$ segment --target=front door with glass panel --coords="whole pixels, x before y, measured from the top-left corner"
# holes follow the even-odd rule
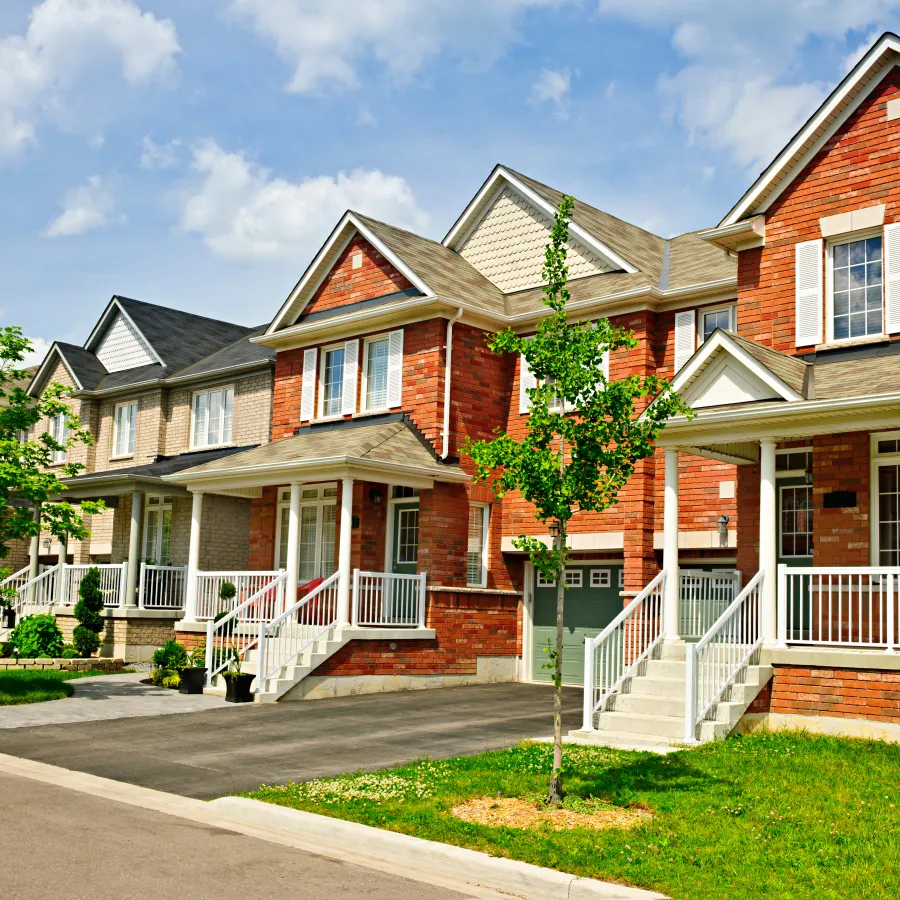
[[[812,567],[813,561],[813,521],[812,488],[803,477],[778,478],[777,506],[778,526],[778,564],[785,564],[791,569]],[[789,640],[809,639],[811,627],[816,619],[809,575],[791,575],[785,584],[786,621]]]
[[[333,485],[305,486],[301,488],[299,543],[298,585],[302,585],[319,578],[328,578],[335,570],[336,502],[337,488]],[[280,490],[276,564],[279,569],[287,567],[290,508],[290,488]]]
[[[170,544],[172,509],[172,497],[151,495],[147,497],[147,504],[144,521],[144,536],[143,559],[155,565],[170,566]]]
[[[393,513],[392,568],[392,572],[398,574],[416,574],[418,558],[419,520],[419,504],[417,499],[410,502],[395,503]]]

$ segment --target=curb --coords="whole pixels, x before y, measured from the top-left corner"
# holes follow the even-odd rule
[[[464,881],[471,886],[538,900],[588,900],[593,897],[608,900],[662,900],[664,895],[641,889],[581,877],[509,859],[351,822],[240,797],[223,797],[208,804],[230,820],[294,836],[305,848],[330,856],[335,846],[354,848],[351,859],[362,865],[373,864],[380,868],[387,861],[407,869]]]

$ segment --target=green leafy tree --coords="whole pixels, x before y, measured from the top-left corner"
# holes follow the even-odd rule
[[[64,401],[72,392],[58,383],[52,383],[39,398],[30,397],[21,387],[31,376],[19,366],[32,346],[19,327],[0,327],[0,491],[4,508],[0,516],[0,559],[7,557],[13,541],[30,539],[45,529],[63,542],[68,536],[80,541],[91,534],[84,524],[83,515],[92,515],[106,508],[102,502],[82,502],[80,508],[66,502],[49,502],[51,497],[60,495],[66,488],[60,479],[75,476],[85,468],[81,463],[69,462],[53,467],[53,453],[69,450],[78,444],[92,444],[92,437]],[[52,418],[59,415],[67,416],[68,436],[63,444],[46,432],[30,440],[22,440],[22,435],[28,435],[45,418]],[[34,521],[33,510],[38,505],[41,510],[41,524]]]
[[[101,573],[98,567],[90,567],[82,578],[79,587],[79,599],[74,608],[74,616],[79,623],[73,630],[73,643],[80,657],[91,657],[100,647],[100,634],[105,626],[105,620],[103,616],[104,604],[101,588]]]
[[[612,326],[606,318],[590,323],[569,323],[566,310],[569,297],[566,255],[569,222],[575,199],[564,196],[557,211],[550,241],[546,247],[543,275],[546,282],[543,301],[550,310],[531,339],[519,336],[510,329],[490,336],[489,345],[493,352],[523,355],[538,384],[529,390],[530,414],[524,436],[518,440],[499,430],[493,440],[467,441],[463,449],[476,463],[475,481],[490,480],[496,497],[516,489],[535,509],[535,517],[547,526],[550,540],[520,534],[513,546],[528,553],[535,567],[557,585],[556,641],[549,654],[555,688],[554,713],[554,756],[548,802],[557,806],[562,800],[562,665],[565,568],[570,555],[567,539],[570,521],[578,511],[599,512],[616,503],[619,492],[633,473],[638,462],[654,454],[654,442],[669,416],[688,411],[665,380],[654,375],[607,379],[603,373],[603,359],[608,352],[634,349],[638,343],[631,332]],[[644,410],[653,395],[657,400]]]

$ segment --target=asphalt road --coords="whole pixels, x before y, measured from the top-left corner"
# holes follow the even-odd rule
[[[193,900],[360,900],[364,898],[389,898],[393,900],[463,900],[464,894],[318,856],[293,848],[25,778],[0,773],[0,834],[5,835],[0,894],[6,900],[121,900],[125,898],[189,897]]]
[[[523,739],[552,733],[552,689],[542,685],[496,684],[298,702],[221,708],[198,712],[0,730],[0,752],[181,795],[203,799],[254,790],[261,784],[279,784],[354,771],[389,767],[423,757],[442,758],[510,746]],[[582,691],[571,689],[565,691],[565,730],[579,726]],[[228,890],[223,896],[240,896]]]

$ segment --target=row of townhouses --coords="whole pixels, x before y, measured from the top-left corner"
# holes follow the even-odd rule
[[[501,680],[548,680],[545,648],[555,626],[555,591],[512,546],[516,535],[543,533],[529,505],[513,493],[496,500],[458,451],[465,440],[524,430],[533,376],[519,360],[490,353],[485,334],[507,327],[528,335],[542,318],[542,257],[561,192],[504,166],[496,166],[440,243],[351,211],[344,215],[267,325],[244,327],[115,296],[83,346],[56,342],[29,387],[34,395],[54,380],[74,389],[73,406],[96,440],[71,452],[87,469],[68,483],[67,500],[103,499],[109,509],[91,520],[91,539],[62,547],[47,537],[34,541],[17,577],[31,603],[40,597],[65,621],[87,564],[102,565],[109,606],[106,650],[139,659],[173,632],[186,641],[239,642],[254,662],[260,699],[309,697]],[[578,200],[568,246],[572,321],[604,318],[635,333],[637,349],[612,353],[606,376],[658,374],[672,380],[696,415],[670,421],[654,457],[642,463],[612,509],[574,518],[567,584],[564,680],[585,689],[585,728],[677,739],[760,721],[879,732],[900,730],[897,600],[900,559],[900,178],[900,39],[889,34],[876,43],[716,227],[665,239]],[[680,685],[665,701],[639,696],[655,664]],[[235,599],[219,596],[225,581],[238,587]],[[40,426],[64,435],[62,420]]]

